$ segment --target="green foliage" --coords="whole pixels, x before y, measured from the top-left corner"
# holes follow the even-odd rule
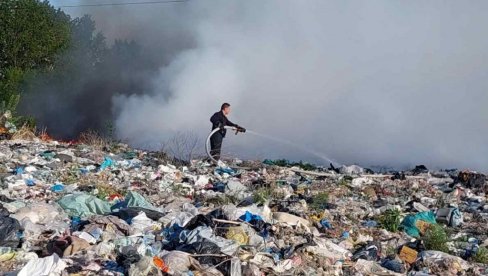
[[[444,252],[448,252],[449,251],[448,247],[446,243],[449,241],[448,236],[445,230],[441,225],[437,224],[432,224],[427,230],[422,239],[424,241],[425,247],[429,250],[435,250]]]
[[[473,261],[477,262],[478,263],[488,264],[488,249],[484,247],[480,247],[477,252],[473,257]]]
[[[108,138],[113,139],[115,138],[115,131],[116,131],[114,122],[109,120],[106,121],[106,127],[105,125],[106,131]]]
[[[262,187],[264,188],[260,188],[254,191],[253,196],[253,200],[256,204],[260,205],[265,203],[268,200],[272,198],[272,192],[271,188],[267,187]]]
[[[69,16],[60,10],[57,10],[46,1],[30,0],[2,0],[0,3],[0,20],[1,24],[0,35],[0,102],[3,106],[3,108],[14,111],[18,103],[21,92],[21,85],[27,73],[32,70],[41,69],[49,69],[54,63],[57,54],[68,46],[69,38]]]
[[[314,165],[306,162],[301,161],[297,162],[293,162],[285,159],[281,159],[271,160],[267,159],[262,163],[269,165],[274,165],[284,167],[292,167],[296,166],[304,170],[315,170],[318,168]]]
[[[235,196],[231,195],[218,195],[218,196],[210,198],[206,198],[202,200],[207,204],[212,204],[216,206],[219,206],[231,204],[238,204],[240,200]]]
[[[380,216],[379,216],[378,220],[381,227],[391,232],[397,232],[401,222],[401,214],[399,210],[398,209],[395,209],[391,210],[387,210]]]
[[[297,166],[304,170],[308,170],[310,171],[315,170],[318,168],[314,165],[306,162],[299,161],[298,163],[295,163],[291,166]]]
[[[69,38],[69,16],[60,10],[57,10],[46,1],[30,0],[2,0],[0,3],[0,22],[2,22],[2,30],[0,33],[0,60],[3,62],[1,68],[20,68],[24,70],[42,68],[52,65],[58,52],[68,46]]]
[[[18,103],[20,98],[19,91],[19,87],[25,73],[19,68],[9,68],[4,70],[3,71],[3,80],[0,76],[0,99],[1,109],[2,113],[8,110],[14,110]]]
[[[111,186],[107,185],[101,185],[97,187],[98,194],[97,192],[96,197],[103,200],[107,200],[108,197],[113,194],[120,194],[118,191],[118,190]]]
[[[329,196],[327,192],[321,192],[314,196],[313,196],[312,200],[313,200],[311,204],[309,204],[309,208],[313,210],[318,212],[322,212],[326,207],[328,202]]]
[[[18,129],[24,126],[28,127],[30,129],[34,129],[36,125],[36,123],[35,118],[34,118],[31,116],[17,116],[12,118],[12,121]]]

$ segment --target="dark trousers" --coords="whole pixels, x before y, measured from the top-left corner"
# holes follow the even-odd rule
[[[212,157],[216,160],[220,160],[222,142],[223,140],[223,135],[219,132],[215,132],[210,139],[211,148],[210,153]]]

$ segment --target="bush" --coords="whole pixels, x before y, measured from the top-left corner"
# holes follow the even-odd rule
[[[476,253],[473,257],[473,261],[474,261],[478,263],[488,264],[488,249],[484,247],[480,247]]]
[[[378,219],[380,226],[385,229],[391,232],[397,232],[401,222],[401,214],[399,210],[397,209],[393,209],[395,210],[386,210],[383,215],[381,215]]]
[[[30,129],[34,129],[36,126],[36,122],[34,117],[30,116],[17,116],[12,118],[12,121],[15,125],[18,128],[25,127],[23,126],[30,128]]]
[[[329,194],[325,192],[321,192],[314,196],[313,195],[312,201],[313,199],[312,203],[309,204],[309,208],[315,211],[322,212],[327,206]]]
[[[314,165],[303,161],[295,162],[284,159],[280,159],[272,160],[267,159],[262,162],[265,164],[270,165],[274,165],[282,167],[292,167],[296,166],[303,170],[310,171],[317,170],[317,166]]]
[[[426,249],[431,250],[435,250],[445,252],[447,253],[449,250],[446,243],[449,241],[448,236],[445,230],[442,226],[437,224],[432,224],[427,230],[425,234],[422,239],[424,242]]]

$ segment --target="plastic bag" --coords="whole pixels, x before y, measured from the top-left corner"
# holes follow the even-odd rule
[[[156,208],[143,197],[143,196],[138,193],[133,191],[129,191],[126,196],[124,202],[125,207],[142,207],[148,209],[155,210],[158,208]]]
[[[151,220],[158,221],[162,216],[163,218],[164,214],[158,211],[141,207],[127,207],[129,208],[124,208],[119,210],[119,211],[112,213],[112,215],[116,216],[123,220],[128,221],[137,216],[140,212],[144,212],[148,218],[153,219]]]
[[[155,265],[153,261],[153,258],[149,257],[143,257],[140,261],[134,264],[132,264],[129,270],[128,275],[131,276],[137,276],[154,275],[158,275],[158,270],[160,270],[160,268]]]
[[[92,215],[97,214],[101,215],[111,213],[110,204],[91,195],[86,194],[82,193],[77,193],[75,194],[67,195],[59,200],[58,203],[70,216],[86,217]]]
[[[422,260],[423,265],[431,268],[437,271],[432,271],[433,273],[438,272],[437,273],[449,271],[453,276],[460,272],[465,271],[470,268],[469,263],[459,257],[455,256],[439,251],[428,250],[428,251],[419,252],[421,253],[419,255]]]
[[[418,213],[415,215],[407,215],[401,223],[401,226],[407,234],[413,237],[419,237],[422,229],[418,229],[419,225],[418,221],[422,221],[429,224],[435,224],[436,222],[435,216],[433,212],[429,211],[430,212],[422,212]]]
[[[370,242],[356,251],[356,252],[352,257],[352,261],[356,261],[359,259],[363,259],[371,261],[375,261],[379,260],[380,256],[379,251],[380,253],[380,245]]]
[[[184,230],[180,235],[180,241],[186,243],[192,243],[204,241],[209,241],[214,243],[220,247],[220,251],[228,255],[232,255],[236,252],[239,247],[238,243],[232,240],[228,240],[220,236],[216,236],[213,232],[211,228],[207,227],[199,227],[191,231]]]
[[[122,266],[127,272],[131,265],[131,264],[139,262],[141,260],[141,256],[140,256],[135,248],[128,246],[128,247],[123,249],[126,249],[116,257],[116,261],[118,265]]]
[[[162,259],[166,265],[169,269],[169,274],[173,275],[178,274],[184,274],[189,271],[190,271],[192,267],[196,267],[197,269],[201,269],[201,265],[193,258],[187,253],[179,251],[172,251],[162,257]]]
[[[35,259],[29,261],[20,271],[16,276],[23,276],[44,275],[48,275],[52,276],[56,275],[60,275],[67,266],[65,262],[56,254],[54,254],[48,257]]]
[[[457,208],[442,208],[436,211],[436,220],[445,224],[452,227],[456,227],[463,223],[463,216],[459,209]]]
[[[359,259],[354,266],[355,270],[365,275],[370,275],[391,276],[400,276],[405,274],[398,273],[394,272],[382,267],[377,263],[373,261],[363,260],[365,259]]]
[[[34,224],[47,224],[55,220],[67,219],[67,216],[63,213],[61,209],[58,208],[57,204],[55,205],[40,202],[38,203],[33,203],[21,208],[14,213],[16,214],[10,215],[20,221],[27,218]]]
[[[183,245],[177,248],[178,251],[186,252],[192,254],[220,254],[221,252],[220,248],[214,243],[207,241],[200,241],[202,242],[197,242],[190,244]],[[221,258],[210,256],[205,256],[203,257],[195,257],[201,264],[205,264],[211,266],[216,265],[222,261]]]
[[[154,223],[151,219],[148,218],[144,212],[140,212],[139,215],[138,215],[131,220],[131,234],[133,235],[137,235],[143,233],[146,229],[151,228]]]
[[[20,236],[19,234],[21,230],[21,226],[18,220],[14,218],[8,217],[0,217],[0,246],[17,248],[20,242]]]

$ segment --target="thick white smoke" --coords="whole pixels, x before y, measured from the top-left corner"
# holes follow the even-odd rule
[[[169,62],[162,68],[151,92],[146,95],[114,99],[114,108],[121,113],[115,124],[119,137],[139,146],[153,146],[179,131],[192,130],[204,139],[210,128],[209,118],[223,102],[231,102],[233,111],[229,119],[250,129],[294,142],[343,163],[400,167],[421,163],[435,167],[466,167],[485,170],[488,163],[487,123],[488,85],[488,38],[486,31],[488,1],[472,1],[469,5],[456,1],[267,1],[195,1],[168,7],[123,10],[122,15],[104,18],[105,23],[112,19],[111,30],[129,14],[133,14],[122,25],[130,25],[131,19],[141,28],[136,37],[147,36],[147,41],[182,36],[191,46],[179,51],[174,49]],[[277,157],[317,160],[310,154],[287,145],[248,136],[228,138],[225,143],[232,144],[237,154],[249,158]]]

